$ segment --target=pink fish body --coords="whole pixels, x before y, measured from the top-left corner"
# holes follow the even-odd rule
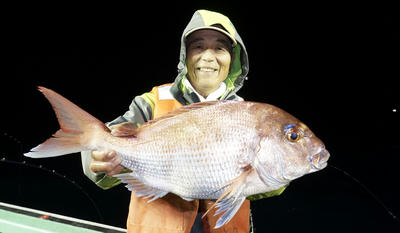
[[[327,164],[329,153],[322,142],[302,123],[294,117],[279,108],[267,104],[241,101],[220,101],[200,103],[183,107],[160,118],[147,123],[137,129],[131,122],[112,127],[111,131],[100,121],[57,93],[43,87],[39,87],[54,108],[61,127],[52,137],[42,144],[32,149],[26,156],[35,158],[50,157],[88,150],[114,149],[122,160],[122,165],[132,170],[132,173],[115,175],[125,183],[130,191],[135,191],[137,196],[148,197],[150,201],[160,198],[170,192],[190,201],[196,199],[216,199],[217,214],[223,213],[215,226],[217,228],[229,221],[235,214],[247,196],[272,191],[288,185],[290,181],[304,175],[324,168]]]

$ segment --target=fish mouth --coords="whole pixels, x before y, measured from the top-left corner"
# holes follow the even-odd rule
[[[324,148],[322,148],[319,152],[311,156],[310,159],[311,165],[314,169],[319,170],[320,170],[326,167],[327,166],[327,162],[330,156],[330,153]]]

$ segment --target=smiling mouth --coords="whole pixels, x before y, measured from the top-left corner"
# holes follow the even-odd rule
[[[199,67],[195,69],[202,72],[214,72],[218,70],[213,68],[207,67]]]

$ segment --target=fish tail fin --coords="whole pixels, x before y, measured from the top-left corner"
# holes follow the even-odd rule
[[[29,152],[24,154],[25,156],[33,158],[38,158],[53,157],[78,152],[91,149],[96,146],[96,138],[100,135],[98,131],[107,131],[106,126],[100,121],[67,99],[52,90],[42,87],[38,87],[51,104],[56,114],[60,127],[60,129],[50,138],[43,143],[34,148]]]

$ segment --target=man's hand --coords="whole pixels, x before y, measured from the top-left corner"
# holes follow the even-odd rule
[[[91,171],[96,172],[104,172],[108,175],[106,176],[111,176],[117,174],[119,174],[124,168],[124,167],[120,165],[121,161],[117,156],[116,152],[113,150],[102,150],[98,151],[96,150],[91,152],[92,162],[91,160],[90,167]]]

